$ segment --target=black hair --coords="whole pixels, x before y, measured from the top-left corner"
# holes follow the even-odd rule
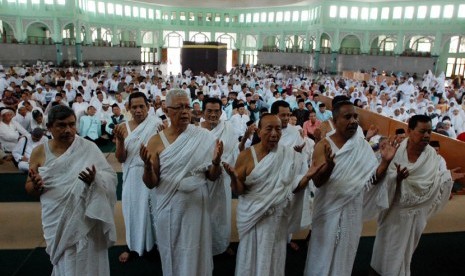
[[[134,92],[130,94],[128,100],[129,106],[131,106],[131,103],[132,99],[139,98],[143,98],[146,105],[150,105],[149,104],[148,100],[146,96],[143,92]]]
[[[414,130],[418,124],[419,122],[426,123],[431,122],[431,118],[426,115],[425,115],[419,114],[421,115],[415,115],[410,118],[408,122],[408,127],[410,130]]]
[[[337,95],[339,96],[335,96],[332,100],[331,105],[332,105],[332,109],[334,109],[334,106],[339,102],[346,101],[350,101],[350,98],[344,95]]]
[[[406,133],[404,129],[403,128],[399,128],[395,130],[395,134],[397,135]]]
[[[271,107],[270,113],[275,115],[279,113],[279,107],[288,108],[289,108],[290,111],[290,106],[288,102],[282,100],[278,100],[273,103]]]
[[[348,101],[338,101],[333,107],[333,118],[337,118],[339,116],[340,110],[343,106],[348,106],[346,105],[353,106],[354,106],[352,102]]]
[[[64,105],[56,105],[52,107],[48,113],[48,118],[47,127],[51,127],[58,120],[63,120],[73,115],[76,120],[76,115],[72,109]]]
[[[209,103],[214,104],[219,104],[219,105],[221,109],[222,106],[223,105],[221,100],[215,97],[209,97],[205,98],[202,102],[202,110],[205,110],[206,109],[206,105]]]

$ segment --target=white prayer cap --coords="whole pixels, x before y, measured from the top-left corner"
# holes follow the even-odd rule
[[[12,92],[14,92],[13,88],[10,86],[5,90]]]
[[[414,81],[412,77],[411,76],[408,80],[409,82],[413,82]]]
[[[3,115],[9,113],[15,114],[15,113],[12,109],[8,108],[4,108],[3,110],[2,108],[0,115]]]
[[[107,99],[106,99],[102,101],[102,105],[110,105],[110,101]]]
[[[160,96],[161,101],[165,101],[166,100],[166,96],[162,96],[164,95]]]
[[[451,125],[451,121],[449,120],[445,120],[441,122],[448,125]]]

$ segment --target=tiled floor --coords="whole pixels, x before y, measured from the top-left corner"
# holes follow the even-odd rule
[[[28,203],[0,203],[0,249],[13,249],[34,248],[40,246],[44,246],[44,242],[42,234],[40,212],[40,203],[36,202]],[[424,233],[436,233],[465,231],[465,213],[462,208],[465,206],[465,196],[455,196],[440,213],[431,219]],[[121,201],[116,203],[115,212],[115,220],[117,228],[118,241],[118,245],[125,244],[125,236],[124,225],[121,208]],[[376,232],[376,223],[373,221],[365,223],[362,234],[365,236],[374,236]],[[237,241],[238,239],[235,222],[235,211],[238,200],[233,200],[232,230],[231,241]],[[106,154],[109,161],[116,171],[121,171],[120,165],[116,160],[113,154]],[[0,167],[0,173],[8,173],[17,172],[16,167],[3,164]],[[304,239],[308,231],[303,231],[292,236],[296,239]]]

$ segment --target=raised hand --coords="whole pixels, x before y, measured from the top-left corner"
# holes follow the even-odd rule
[[[400,164],[395,163],[396,168],[397,172],[397,179],[396,177],[397,183],[400,183],[409,176],[409,172],[406,167],[402,168],[401,168]]]
[[[248,126],[244,134],[244,137],[247,138],[248,138],[255,132],[256,128],[255,124],[251,124],[253,125]]]
[[[370,125],[369,129],[367,130],[366,139],[368,140],[374,136],[378,134],[379,130],[377,126],[373,125]]]
[[[33,184],[33,186],[34,190],[39,191],[43,190],[44,186],[44,183],[41,177],[38,172],[37,173],[34,169],[30,168],[28,174]]]
[[[460,173],[456,171],[458,171],[462,168],[458,167],[457,168],[451,169],[450,172],[452,177],[452,181],[456,181],[455,180],[463,178],[465,175],[465,173]]]
[[[79,173],[79,179],[86,183],[87,185],[91,185],[94,180],[95,180],[96,170],[95,166],[93,164],[92,167],[88,167],[84,170]]]
[[[235,168],[228,164],[229,163],[224,162],[222,163],[225,170],[228,175],[232,178],[237,178],[237,175],[235,171]]]
[[[126,124],[118,124],[120,125],[116,125],[113,131],[114,136],[119,140],[121,141],[125,141],[124,140],[127,135],[127,129],[125,125]]]
[[[389,137],[389,141],[384,142],[380,144],[380,153],[383,160],[389,163],[394,157],[396,153],[399,146],[398,142],[396,141],[395,137],[391,137],[390,139]]]
[[[297,145],[293,147],[295,151],[301,153],[303,149],[305,146],[305,142],[301,145]]]
[[[217,138],[215,148],[212,161],[214,164],[215,165],[219,165],[221,161],[221,159],[223,152],[223,142]]]
[[[141,145],[140,149],[139,154],[141,158],[144,163],[145,167],[152,168],[151,155],[148,151],[146,146],[142,144]]]

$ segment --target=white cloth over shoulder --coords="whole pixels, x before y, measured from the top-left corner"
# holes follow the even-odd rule
[[[155,194],[156,202],[155,224],[157,237],[157,242],[160,253],[164,275],[211,275],[213,268],[211,230],[210,218],[208,210],[208,194],[206,173],[212,159],[215,145],[215,139],[207,130],[191,125],[171,144],[166,146],[159,156],[160,160],[160,182]]]
[[[142,180],[144,169],[144,164],[139,154],[141,144],[145,145],[152,136],[158,132],[157,128],[162,122],[154,116],[146,116],[148,117],[131,132],[127,122],[128,135],[125,139],[124,144],[127,154],[126,160],[122,165],[123,174],[122,207],[126,232],[126,241],[130,250],[137,252],[140,256],[146,251],[150,251],[155,244],[155,231],[152,219],[152,213],[151,206],[154,206],[154,196],[155,190],[148,189]]]
[[[331,145],[335,158],[335,166],[329,179],[325,184],[317,189],[315,194],[312,227],[312,233],[304,275],[350,275],[355,258],[364,219],[373,218],[382,210],[388,207],[387,189],[381,185],[372,186],[372,176],[375,175],[378,162],[369,144],[361,137],[355,135],[346,142],[342,148],[338,149],[330,137],[326,138]]]
[[[222,167],[222,175],[214,182],[207,180],[208,184],[210,200],[209,205],[210,214],[212,226],[212,252],[214,256],[225,252],[230,243],[231,227],[231,196],[232,196],[230,184],[231,180]],[[235,135],[235,131],[231,124],[227,121],[220,121],[218,125],[209,132],[217,139],[221,140],[223,143],[223,150],[222,161],[230,164],[234,164],[239,153],[238,141]]]
[[[240,241],[237,255],[235,275],[284,275],[286,248],[288,234],[300,229],[304,191],[293,195],[293,191],[307,171],[307,165],[304,156],[291,148],[278,145],[276,149],[267,154],[254,168],[245,180],[246,192],[239,197],[237,208],[237,225]]]
[[[407,154],[408,139],[405,139],[401,144],[388,170],[385,180],[389,188],[390,207],[381,213],[378,220],[378,225],[371,263],[373,269],[384,276],[410,275],[410,266],[412,257],[429,218],[442,209],[448,201],[453,183],[450,172],[441,164],[441,158],[432,147],[427,146],[421,154],[415,163],[410,163]],[[402,167],[406,167],[410,175],[401,182],[400,190],[396,186],[396,179],[397,171],[395,166],[396,162]]]
[[[42,221],[45,239],[47,245],[46,250],[54,267],[54,275],[109,275],[109,268],[107,248],[114,244],[116,237],[113,208],[116,201],[116,174],[96,145],[80,137],[76,136],[74,141],[67,151],[46,166],[39,168],[39,173],[42,177],[45,184],[45,191],[40,197],[42,208]],[[90,186],[78,179],[79,172],[94,165],[97,171],[94,182]]]

